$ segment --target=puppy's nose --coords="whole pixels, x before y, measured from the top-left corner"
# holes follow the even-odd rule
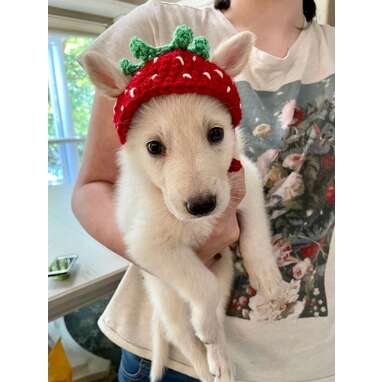
[[[215,209],[216,205],[216,196],[214,195],[209,194],[207,195],[200,195],[194,198],[190,199],[186,202],[186,208],[189,213],[195,216],[202,216],[207,215]]]

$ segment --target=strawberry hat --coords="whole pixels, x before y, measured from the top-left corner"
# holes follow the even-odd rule
[[[126,142],[129,127],[134,114],[142,104],[156,96],[174,94],[187,94],[194,93],[214,97],[223,103],[231,114],[233,129],[239,125],[241,118],[241,108],[240,99],[237,88],[229,74],[212,62],[208,61],[209,55],[209,44],[205,37],[198,36],[194,38],[191,28],[185,25],[176,27],[171,43],[158,47],[152,47],[136,37],[131,40],[129,45],[132,55],[140,61],[135,64],[126,59],[121,60],[120,65],[124,74],[132,77],[125,89],[117,98],[114,108],[114,116],[113,121],[122,145]],[[238,171],[241,167],[239,160],[234,160],[229,171]]]

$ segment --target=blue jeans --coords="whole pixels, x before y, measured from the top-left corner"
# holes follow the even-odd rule
[[[124,350],[123,349],[122,354],[121,361],[118,373],[118,382],[150,382],[150,377],[149,379],[150,371],[151,361],[140,357],[134,354]],[[175,371],[171,369],[166,369],[160,382],[200,382],[193,378]]]

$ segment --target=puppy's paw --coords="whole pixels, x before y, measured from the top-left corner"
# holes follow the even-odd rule
[[[207,354],[207,360],[210,373],[214,376],[214,382],[234,382],[233,368],[226,355],[223,346],[216,344],[206,344]]]
[[[284,283],[280,272],[278,268],[276,263],[268,262],[269,263],[264,263],[258,266],[256,270],[256,274],[248,271],[249,275],[249,280],[251,285],[262,294],[269,300],[277,300],[282,293],[284,287]]]

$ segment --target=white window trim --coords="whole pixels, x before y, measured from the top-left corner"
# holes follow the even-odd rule
[[[48,26],[49,30],[54,31],[64,31],[72,33],[82,33],[98,35],[107,29],[107,25],[91,21],[83,20],[76,19],[68,17],[56,15],[48,15]]]
[[[64,138],[50,139],[48,140],[48,144],[63,144],[67,143],[74,144],[80,144],[84,143],[86,139],[84,138],[78,138],[74,137],[72,138]]]

